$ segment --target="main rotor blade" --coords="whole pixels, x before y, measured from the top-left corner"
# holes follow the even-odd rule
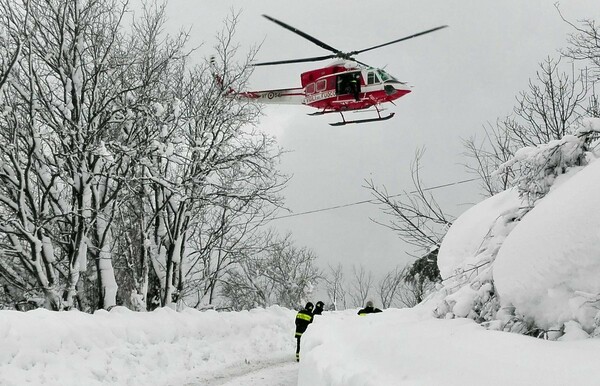
[[[263,14],[262,16],[288,30],[295,33],[304,38],[323,48],[332,52],[336,53],[340,52],[340,51],[309,35],[289,25],[271,17]]]
[[[336,55],[327,55],[325,56],[313,57],[298,59],[283,60],[279,61],[266,62],[256,63],[252,64],[252,66],[265,66],[270,65],[287,64],[294,63],[311,62],[324,60],[331,59],[337,57]]]
[[[357,60],[351,57],[351,58],[348,60],[353,61],[357,63],[366,67],[367,68],[372,68],[374,67],[370,65],[363,62]]]
[[[364,49],[356,51],[353,51],[351,54],[353,55],[382,47],[393,44],[410,39],[416,37],[426,34],[448,27],[449,26],[445,25],[437,27],[421,32],[405,37],[392,41]]]

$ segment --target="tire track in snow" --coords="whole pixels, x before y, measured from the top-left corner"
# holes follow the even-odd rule
[[[214,375],[210,378],[203,377],[184,384],[184,386],[246,386],[250,385],[273,386],[293,386],[297,385],[298,377],[298,363],[292,358],[285,358],[276,360],[244,364],[226,369]]]

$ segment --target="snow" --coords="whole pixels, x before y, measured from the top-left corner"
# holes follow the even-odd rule
[[[276,306],[241,312],[200,311],[186,308],[178,312],[167,307],[151,312],[135,312],[119,307],[88,314],[77,311],[53,312],[41,309],[26,312],[0,311],[0,385],[201,385],[322,386],[441,385],[597,385],[600,378],[600,339],[589,339],[600,335],[600,164],[593,150],[587,152],[578,138],[570,135],[563,140],[518,152],[516,162],[535,166],[520,188],[504,191],[470,208],[453,223],[439,249],[438,263],[444,280],[432,294],[414,309],[387,309],[380,313],[359,317],[354,309],[318,315],[303,336],[300,363],[295,362],[294,318],[296,311]],[[589,121],[587,132],[600,130],[600,121]],[[525,336],[525,331],[545,339]]]
[[[166,385],[289,386],[476,385],[566,385],[595,385],[600,375],[597,359],[600,355],[600,340],[580,338],[581,330],[574,325],[574,335],[564,335],[578,340],[548,341],[511,333],[487,330],[470,319],[437,319],[431,316],[431,304],[425,303],[413,309],[387,309],[381,313],[358,317],[355,310],[326,312],[316,318],[303,337],[300,364],[294,361],[295,340],[293,336],[295,311],[275,306],[243,312],[200,311],[189,309],[179,312],[167,308],[145,313],[131,311],[118,307],[90,315],[76,311],[56,312],[37,310],[26,312],[0,311],[0,385]]]
[[[438,255],[438,265],[442,279],[447,279],[456,274],[457,270],[467,269],[471,266],[476,265],[474,261],[469,261],[464,257],[475,257],[481,249],[484,238],[488,235],[494,224],[504,213],[513,212],[521,206],[521,201],[515,188],[496,195],[472,207],[466,211],[456,220],[445,236]]]
[[[92,315],[77,311],[53,312],[41,309],[25,312],[0,310],[0,385],[7,385],[179,385],[186,384],[205,385],[221,376],[258,370],[261,363],[278,364],[294,361],[295,342],[293,337],[295,312],[275,306],[270,308],[241,312],[200,311],[189,309],[179,312],[166,307],[149,313],[130,311],[122,307],[115,307],[109,312],[100,310]]]
[[[509,235],[499,251],[494,267],[494,280],[503,306],[512,306],[533,318],[539,326],[546,328],[560,326],[567,321],[576,320],[590,333],[594,328],[594,317],[598,311],[596,302],[589,302],[587,297],[577,293],[598,294],[600,290],[600,216],[589,214],[600,213],[600,162],[594,162],[553,190],[528,213]]]
[[[600,118],[584,118],[581,126],[577,131],[578,134],[590,132],[591,131],[600,132]]]
[[[469,319],[432,319],[428,306],[416,309],[386,310],[382,313],[359,317],[351,313],[327,316],[310,327],[305,336],[305,345],[299,371],[299,386],[329,385],[334,386],[433,385],[597,385],[600,374],[596,359],[600,352],[600,342],[592,339],[572,341],[556,342],[503,332],[487,330]]]

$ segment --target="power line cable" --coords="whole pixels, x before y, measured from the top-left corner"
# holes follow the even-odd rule
[[[367,203],[375,203],[379,201],[373,199],[369,199],[371,200],[366,200],[345,204],[323,208],[285,215],[272,218],[271,220],[275,220],[294,217],[310,214],[333,210],[338,209],[359,205]],[[468,179],[450,183],[443,184],[435,186],[422,189],[422,191],[426,191],[438,189],[470,182],[480,179],[478,178],[472,178]],[[398,193],[398,194],[387,196],[391,198],[400,196],[408,193]],[[409,193],[416,193],[416,190]]]

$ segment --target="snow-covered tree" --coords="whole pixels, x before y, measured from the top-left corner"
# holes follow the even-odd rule
[[[189,260],[185,274],[187,282],[182,294],[187,304],[199,306],[203,303],[212,304],[218,299],[222,278],[226,275],[230,268],[260,250],[267,240],[260,231],[266,216],[270,213],[265,207],[266,201],[258,200],[241,200],[224,196],[219,199],[219,205],[213,205],[204,209],[200,215],[201,219],[195,223],[189,242],[190,249]]]
[[[441,280],[439,269],[437,265],[437,261],[438,247],[434,247],[431,251],[416,260],[410,265],[406,267],[399,273],[400,279],[400,285],[396,292],[400,302],[403,306],[410,307],[414,306],[422,301],[433,291],[435,287]]]
[[[589,132],[582,132],[578,135],[566,135],[562,139],[553,141],[533,147],[526,147],[517,151],[512,159],[499,166],[497,173],[514,173],[513,183],[517,186],[521,195],[525,196],[529,205],[533,206],[538,199],[542,198],[548,193],[556,178],[566,173],[572,168],[587,165],[586,153],[589,148]]]
[[[568,134],[572,134],[583,116],[587,115],[595,99],[587,68],[578,72],[572,64],[565,66],[561,65],[562,59],[549,58],[539,64],[535,78],[530,79],[528,90],[521,92],[516,99],[517,103],[513,110],[513,114],[497,121],[496,125],[487,127],[483,139],[478,140],[475,136],[465,140],[466,155],[471,159],[466,165],[467,169],[481,178],[481,185],[485,195],[489,196],[504,190],[513,184],[514,174],[508,170],[503,175],[494,174],[495,170],[505,163],[521,148],[547,143],[553,140],[559,140]]]
[[[101,259],[99,249],[93,242],[92,229],[107,220],[99,216],[92,199],[94,191],[109,192],[108,181],[101,178],[108,165],[117,163],[116,168],[123,168],[122,160],[115,160],[109,150],[110,143],[117,147],[126,139],[117,134],[117,102],[124,92],[114,85],[123,72],[126,59],[116,47],[120,44],[119,25],[125,10],[118,2],[56,1],[30,1],[4,9],[24,32],[21,54],[3,90],[4,113],[1,124],[3,170],[3,234],[7,235],[10,247],[37,282],[32,291],[43,291],[49,308],[73,307],[76,296],[81,302],[83,294],[78,292],[79,275],[87,270],[88,254],[94,255],[102,307],[115,305],[116,285],[110,259]]]
[[[600,72],[600,28],[595,20],[591,19],[587,19],[581,20],[576,24],[568,20],[561,14],[562,19],[571,26],[573,30],[568,39],[568,46],[561,52],[565,56],[580,61],[584,61],[588,63],[594,76],[589,79],[591,82],[595,82]],[[558,4],[556,9],[560,12]]]
[[[375,222],[392,230],[404,241],[420,250],[427,251],[439,245],[447,229],[451,225],[454,218],[443,211],[436,201],[435,197],[424,188],[420,174],[421,162],[424,152],[423,150],[418,150],[411,165],[411,176],[414,188],[413,192],[406,192],[402,194],[390,195],[385,187],[378,187],[372,181],[368,181],[366,186],[389,219],[388,223]]]
[[[394,303],[395,299],[399,296],[399,293],[402,289],[402,285],[404,278],[404,274],[403,270],[397,267],[392,271],[387,272],[384,276],[379,282],[376,289],[380,299],[383,308],[387,308],[391,307]]]
[[[353,264],[352,269],[352,278],[348,285],[348,294],[352,302],[352,305],[356,307],[363,307],[372,294],[374,283],[373,275],[372,271],[368,270],[362,265],[357,266]]]
[[[344,309],[347,307],[346,300],[346,293],[343,267],[340,262],[338,265],[334,266],[329,265],[327,271],[324,276],[325,288],[330,301],[333,306],[334,310]]]
[[[21,3],[5,2],[1,15],[6,22],[0,43],[2,91],[0,102],[0,214],[0,277],[30,299],[43,298],[48,308],[57,309],[76,307],[87,310],[114,307],[118,300],[138,310],[147,308],[149,292],[164,305],[182,297],[186,281],[202,269],[189,263],[190,241],[196,232],[212,231],[201,222],[223,208],[231,232],[215,232],[222,252],[227,248],[222,236],[237,233],[252,221],[262,222],[279,203],[280,176],[275,166],[280,152],[272,138],[256,130],[259,106],[230,97],[214,79],[214,69],[209,64],[190,66],[185,48],[186,31],[172,37],[164,35],[165,6],[148,5],[140,18],[134,18],[130,33],[123,31],[127,5],[118,1],[33,0]],[[229,23],[218,50],[225,65],[219,69],[221,80],[241,88],[248,74],[248,64],[236,66],[231,41],[234,26]]]
[[[142,212],[145,217],[142,237],[145,248],[144,255],[149,257],[153,273],[158,280],[161,304],[166,305],[181,299],[184,293],[194,292],[199,279],[213,280],[208,286],[209,291],[214,291],[214,276],[199,277],[200,272],[211,269],[198,263],[207,259],[209,252],[223,253],[230,232],[226,228],[234,227],[231,221],[237,221],[241,224],[260,220],[270,212],[266,204],[279,204],[277,193],[281,186],[280,175],[275,167],[280,153],[273,138],[256,129],[260,108],[255,104],[232,97],[223,92],[223,85],[214,79],[216,70],[222,82],[237,88],[242,88],[249,73],[248,56],[245,64],[238,66],[231,64],[233,25],[228,23],[225,31],[219,40],[220,44],[216,49],[222,59],[223,67],[217,68],[208,62],[186,71],[185,67],[171,68],[163,89],[154,89],[151,93],[171,99],[168,103],[155,104],[155,120],[147,123],[157,135],[150,145],[151,152],[141,161],[139,171]],[[196,243],[197,250],[190,249],[190,243]],[[244,230],[244,225],[236,227],[236,232]],[[221,262],[217,271],[224,270]],[[189,279],[194,288],[185,283]],[[162,56],[169,53],[157,53]]]
[[[222,294],[233,309],[246,309],[258,306],[266,306],[274,304],[290,308],[297,308],[304,305],[322,277],[320,270],[315,265],[316,255],[308,249],[295,247],[290,234],[278,239],[275,235],[268,235],[269,241],[264,249],[244,259],[235,267],[230,270],[227,277],[223,278],[223,287]]]
[[[491,328],[535,335],[540,335],[540,328],[526,315],[520,315],[510,308],[501,309],[493,275],[496,257],[503,247],[503,243],[520,222],[526,221],[530,212],[538,205],[544,202],[547,194],[586,167],[592,161],[598,159],[597,144],[597,135],[600,130],[598,119],[584,119],[579,129],[574,131],[575,135],[566,135],[560,140],[553,140],[546,144],[523,148],[517,151],[514,157],[501,167],[500,172],[510,167],[515,175],[514,181],[515,186],[484,201],[472,209],[477,213],[485,213],[487,217],[473,218],[468,211],[456,221],[463,221],[461,229],[464,234],[455,234],[451,228],[440,249],[442,260],[439,264],[444,280],[442,288],[434,297],[436,303],[435,314],[440,317],[469,317],[479,322],[483,322]],[[470,245],[456,245],[459,238],[463,244],[468,237]]]
[[[16,4],[9,0],[1,0],[0,5],[6,12],[0,12],[0,20],[2,20],[0,27],[0,91],[6,82],[21,53],[21,49],[25,38],[22,21],[29,11],[26,3],[22,4]],[[12,7],[20,8],[18,12],[11,12]]]

